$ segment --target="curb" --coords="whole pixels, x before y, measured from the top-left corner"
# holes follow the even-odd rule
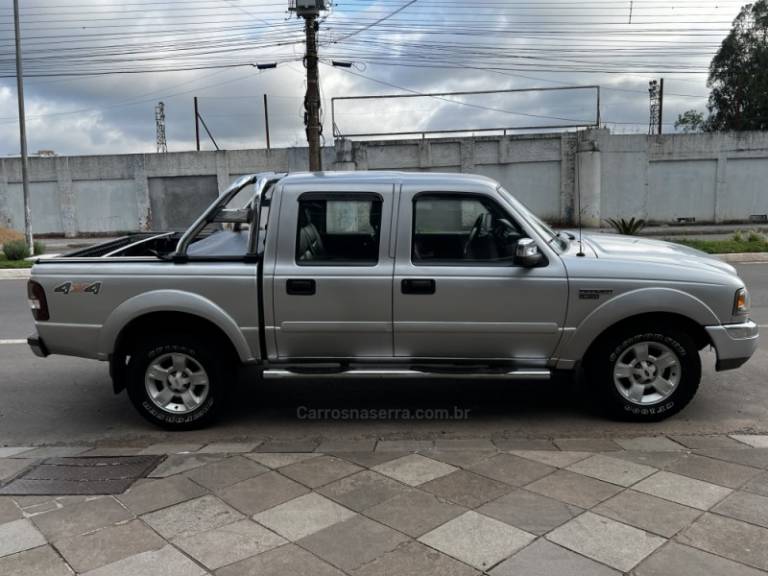
[[[27,268],[28,269],[0,269],[0,280],[7,279],[27,279],[30,277],[30,273],[31,269]]]
[[[763,253],[758,252],[754,253],[742,253],[720,254],[714,255],[725,262],[734,263],[768,263],[768,253]]]

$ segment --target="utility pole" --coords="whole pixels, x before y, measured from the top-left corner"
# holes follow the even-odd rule
[[[165,117],[164,104],[161,100],[155,108],[156,132],[156,152],[161,153],[167,153],[166,129],[165,124]]]
[[[663,129],[663,110],[664,88],[664,78],[661,78],[659,83],[658,106],[658,126],[657,133],[661,136]]]
[[[19,117],[22,178],[23,201],[24,211],[25,236],[30,255],[34,255],[34,244],[31,221],[31,214],[29,182],[28,161],[23,83],[23,71],[21,41],[19,9],[18,0],[14,0],[13,6],[14,14],[15,47],[16,53],[17,93]]]
[[[199,122],[198,99],[195,95],[194,100],[194,104],[195,126],[196,150],[200,152],[200,143]]]
[[[322,171],[322,150],[320,144],[320,137],[322,133],[322,126],[320,119],[321,102],[319,87],[318,55],[317,42],[318,20],[319,12],[326,9],[325,0],[292,0],[289,9],[305,20],[306,52],[304,61],[307,72],[307,86],[304,105],[306,133],[309,150],[309,171]]]
[[[268,97],[266,93],[263,95],[264,107],[265,123],[266,143],[266,147],[268,152],[271,150],[270,141],[269,120],[268,107]]]

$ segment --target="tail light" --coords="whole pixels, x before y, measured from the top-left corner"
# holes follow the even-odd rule
[[[50,319],[48,305],[44,289],[37,281],[29,280],[27,286],[29,304],[35,321],[46,321]]]

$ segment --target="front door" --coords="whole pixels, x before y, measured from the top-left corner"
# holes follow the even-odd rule
[[[393,289],[395,352],[397,357],[519,360],[523,363],[540,364],[550,357],[559,340],[566,313],[567,295],[567,279],[561,260],[551,253],[546,266],[526,269],[515,264],[514,251],[518,240],[534,236],[519,220],[497,190],[479,193],[432,191],[410,185],[403,187],[400,203],[397,255]]]
[[[302,359],[391,358],[393,353],[392,328],[392,282],[394,258],[390,244],[390,232],[393,204],[393,185],[366,186],[366,191],[321,189],[310,191],[286,188],[281,193],[278,250],[273,287],[274,311],[274,335],[278,359]]]

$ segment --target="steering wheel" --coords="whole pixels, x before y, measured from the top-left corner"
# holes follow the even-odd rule
[[[476,219],[471,229],[468,237],[463,247],[463,255],[465,259],[470,256],[472,244],[477,237],[480,233],[484,220],[485,214],[480,214]]]

